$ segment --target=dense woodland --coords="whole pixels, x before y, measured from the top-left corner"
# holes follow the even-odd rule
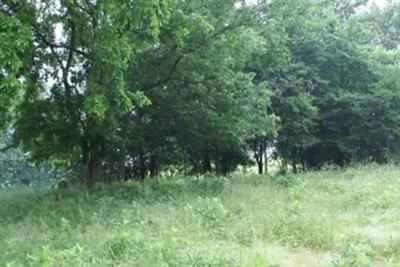
[[[155,177],[165,170],[174,169],[188,174],[215,173],[224,175],[236,170],[238,166],[257,164],[259,173],[268,172],[268,160],[278,161],[282,172],[320,168],[325,165],[345,166],[358,162],[387,162],[400,153],[400,1],[391,1],[381,9],[374,5],[366,6],[368,0],[279,0],[257,1],[221,0],[96,0],[89,1],[79,0],[0,0],[0,127],[2,131],[0,161],[0,172],[4,175],[6,168],[15,170],[14,157],[25,165],[45,163],[43,173],[54,172],[54,166],[82,169],[88,187],[99,181],[105,181]]]

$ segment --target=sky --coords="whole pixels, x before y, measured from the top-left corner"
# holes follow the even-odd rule
[[[369,0],[369,5],[374,4],[372,3],[376,3],[379,7],[383,7],[387,2],[389,0]],[[255,3],[258,1],[256,0],[246,0],[247,3]]]
[[[376,4],[379,8],[383,8],[386,4],[389,1],[387,0],[369,0],[368,4],[368,7],[364,7],[361,8],[357,11],[362,12],[367,11],[369,6]]]
[[[370,0],[370,4],[374,2],[380,7],[382,7],[386,4],[387,0]]]

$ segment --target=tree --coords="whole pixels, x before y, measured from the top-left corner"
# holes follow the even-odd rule
[[[400,1],[389,1],[383,8],[374,7],[361,18],[363,24],[370,34],[371,42],[374,45],[381,45],[388,50],[394,50],[399,49],[400,37]]]
[[[192,172],[216,172],[224,174],[233,170],[239,164],[247,164],[246,140],[254,133],[254,123],[258,123],[269,131],[275,132],[275,126],[270,122],[276,119],[266,112],[270,104],[268,92],[264,83],[253,83],[254,74],[245,70],[246,64],[265,47],[264,42],[252,28],[251,9],[247,7],[237,8],[234,1],[211,1],[207,3],[193,1],[191,2],[179,2],[174,5],[170,20],[166,21],[160,29],[160,40],[152,50],[145,51],[131,63],[131,77],[142,77],[141,81],[137,79],[130,80],[130,88],[145,88],[144,92],[152,104],[141,108],[131,114],[125,132],[139,133],[139,137],[131,142],[128,149],[130,156],[139,167],[142,178],[147,173],[146,166],[175,164],[189,166]]]
[[[24,83],[22,74],[24,70],[27,55],[26,50],[29,50],[31,43],[31,33],[28,27],[15,17],[11,17],[1,11],[0,16],[0,52],[0,130],[3,130],[7,128],[14,117],[16,116],[17,108],[22,99],[22,93],[26,86]]]
[[[10,98],[8,94],[2,94],[2,101],[8,101],[19,110],[14,125],[15,131],[14,140],[15,144],[22,144],[23,151],[29,151],[32,161],[39,161],[58,158],[68,160],[79,157],[87,167],[87,183],[90,187],[100,175],[100,166],[106,151],[114,141],[114,132],[118,127],[118,119],[132,109],[133,105],[139,106],[147,102],[140,93],[133,93],[126,90],[125,76],[130,60],[139,50],[151,47],[157,38],[161,15],[168,17],[166,1],[103,1],[77,1],[63,0],[57,5],[52,1],[43,1],[37,4],[26,1],[10,1],[3,1],[0,7],[2,19],[6,20],[9,30],[2,34],[8,39],[19,33],[12,30],[14,25],[23,25],[20,29],[24,63],[20,63],[16,55],[11,53],[5,55],[12,65],[1,66],[2,72],[8,75],[7,90],[11,90],[9,84],[17,84],[15,77],[24,84],[24,90]],[[19,71],[18,78],[13,74]],[[22,98],[21,102],[16,101],[18,97]],[[29,45],[29,50],[23,48]]]
[[[262,25],[267,25],[264,34],[266,39],[271,41],[271,32],[275,35],[271,42],[274,46],[265,52],[258,64],[259,79],[267,81],[273,90],[272,103],[272,110],[280,119],[279,131],[274,144],[277,150],[277,154],[283,159],[283,171],[287,171],[287,162],[292,162],[293,171],[297,171],[297,164],[303,161],[304,150],[315,142],[314,130],[318,113],[311,94],[318,81],[312,67],[308,61],[313,59],[314,46],[318,46],[318,32],[321,27],[320,23],[312,22],[319,10],[311,1],[298,1],[294,0],[287,4],[276,0],[265,5]]]
[[[13,147],[20,147],[33,162],[79,162],[86,167],[88,187],[100,180],[154,177],[167,168],[184,169],[188,174],[213,172],[224,175],[255,160],[260,174],[268,170],[268,149],[273,149],[286,172],[290,163],[295,173],[301,164],[303,169],[331,164],[343,166],[355,161],[375,160],[382,163],[398,150],[398,85],[395,78],[398,73],[398,2],[392,2],[388,8],[359,12],[366,0],[325,1],[303,0],[246,2],[237,0],[184,1],[180,0],[122,1],[110,0],[86,1],[81,0],[29,1],[4,0],[0,5],[0,51],[0,129],[12,132]]]

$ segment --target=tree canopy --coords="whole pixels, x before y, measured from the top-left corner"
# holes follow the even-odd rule
[[[176,168],[188,173],[230,173],[238,167],[256,163],[260,173],[266,172],[271,154],[282,163],[282,170],[286,171],[290,162],[292,170],[318,168],[326,164],[348,165],[354,162],[367,161],[385,162],[399,152],[400,102],[400,22],[400,3],[395,0],[383,8],[373,7],[361,11],[367,0],[326,1],[319,0],[261,1],[249,4],[245,1],[195,0],[131,0],[127,1],[105,0],[55,0],[29,1],[3,0],[0,4],[0,129],[12,135],[5,148],[19,147],[32,162],[76,163],[85,166],[88,187],[101,180],[141,178],[156,176],[163,170]]]

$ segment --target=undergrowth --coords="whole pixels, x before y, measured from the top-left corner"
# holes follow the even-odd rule
[[[381,166],[370,166],[275,177],[248,174],[229,177],[179,177],[139,182],[135,181],[110,185],[99,185],[90,190],[72,188],[66,191],[30,189],[0,192],[0,266],[14,267],[27,266],[230,266],[278,267],[291,266],[339,267],[400,266],[400,171],[393,165]]]

